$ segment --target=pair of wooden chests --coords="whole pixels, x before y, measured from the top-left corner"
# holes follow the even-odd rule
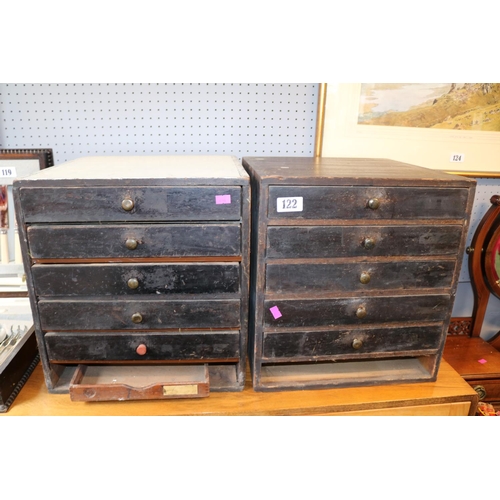
[[[475,180],[388,160],[372,159],[281,157],[244,157],[242,161],[230,156],[112,156],[80,158],[15,181],[14,199],[37,341],[48,391],[55,393],[69,392],[74,400],[86,401],[194,397],[207,396],[210,391],[236,391],[244,388],[248,354],[254,390],[286,390],[431,381],[436,379],[454,301],[475,189]]]

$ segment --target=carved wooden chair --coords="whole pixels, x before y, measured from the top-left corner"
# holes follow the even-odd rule
[[[488,342],[480,337],[487,307],[491,293],[500,299],[500,195],[495,195],[490,200],[491,206],[480,222],[474,234],[470,247],[467,248],[469,273],[474,294],[474,304],[471,318],[452,318],[450,324],[444,350],[443,357],[477,392],[481,400],[500,407],[500,330]]]

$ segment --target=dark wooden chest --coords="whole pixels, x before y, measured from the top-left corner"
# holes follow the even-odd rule
[[[436,379],[456,290],[475,190],[475,180],[388,160],[315,158],[248,158],[242,160],[251,177],[252,189],[252,265],[250,326],[252,375],[255,390],[276,390],[429,381]]]
[[[94,157],[75,160],[16,182],[14,192],[24,260],[37,337],[47,385],[50,392],[67,392],[73,385],[90,383],[81,377],[102,369],[106,374],[107,385],[114,381],[112,366],[127,379],[122,385],[129,386],[130,373],[153,378],[143,383],[143,387],[160,383],[161,387],[133,395],[121,386],[116,398],[193,396],[193,384],[188,384],[190,366],[197,381],[201,376],[204,396],[209,390],[241,390],[244,386],[248,321],[250,187],[248,175],[236,158],[220,156]],[[83,399],[96,400],[103,394],[96,390],[78,391]],[[187,391],[166,389],[169,377],[174,377]],[[113,392],[108,386],[102,398],[113,399]]]

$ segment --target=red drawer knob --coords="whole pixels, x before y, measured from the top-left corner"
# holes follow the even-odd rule
[[[141,356],[146,354],[147,350],[147,348],[145,344],[140,344],[136,349],[136,353]]]

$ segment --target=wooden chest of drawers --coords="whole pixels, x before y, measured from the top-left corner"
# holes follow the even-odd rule
[[[277,157],[273,158],[243,158],[243,164],[252,178],[252,264],[250,326],[252,376],[255,390],[272,390],[335,387],[435,380],[441,357],[454,299],[475,188],[475,180],[388,160]]]
[[[199,373],[199,367],[206,364],[210,390],[241,390],[244,386],[248,320],[250,186],[248,175],[236,158],[220,156],[139,156],[135,157],[92,157],[75,160],[16,182],[14,192],[25,267],[40,354],[49,392],[67,392],[75,373],[88,367],[130,365],[131,373],[139,367],[154,377],[167,377],[174,367],[189,366]],[[89,400],[98,398],[99,394],[89,390]],[[173,396],[183,396],[179,389]]]

